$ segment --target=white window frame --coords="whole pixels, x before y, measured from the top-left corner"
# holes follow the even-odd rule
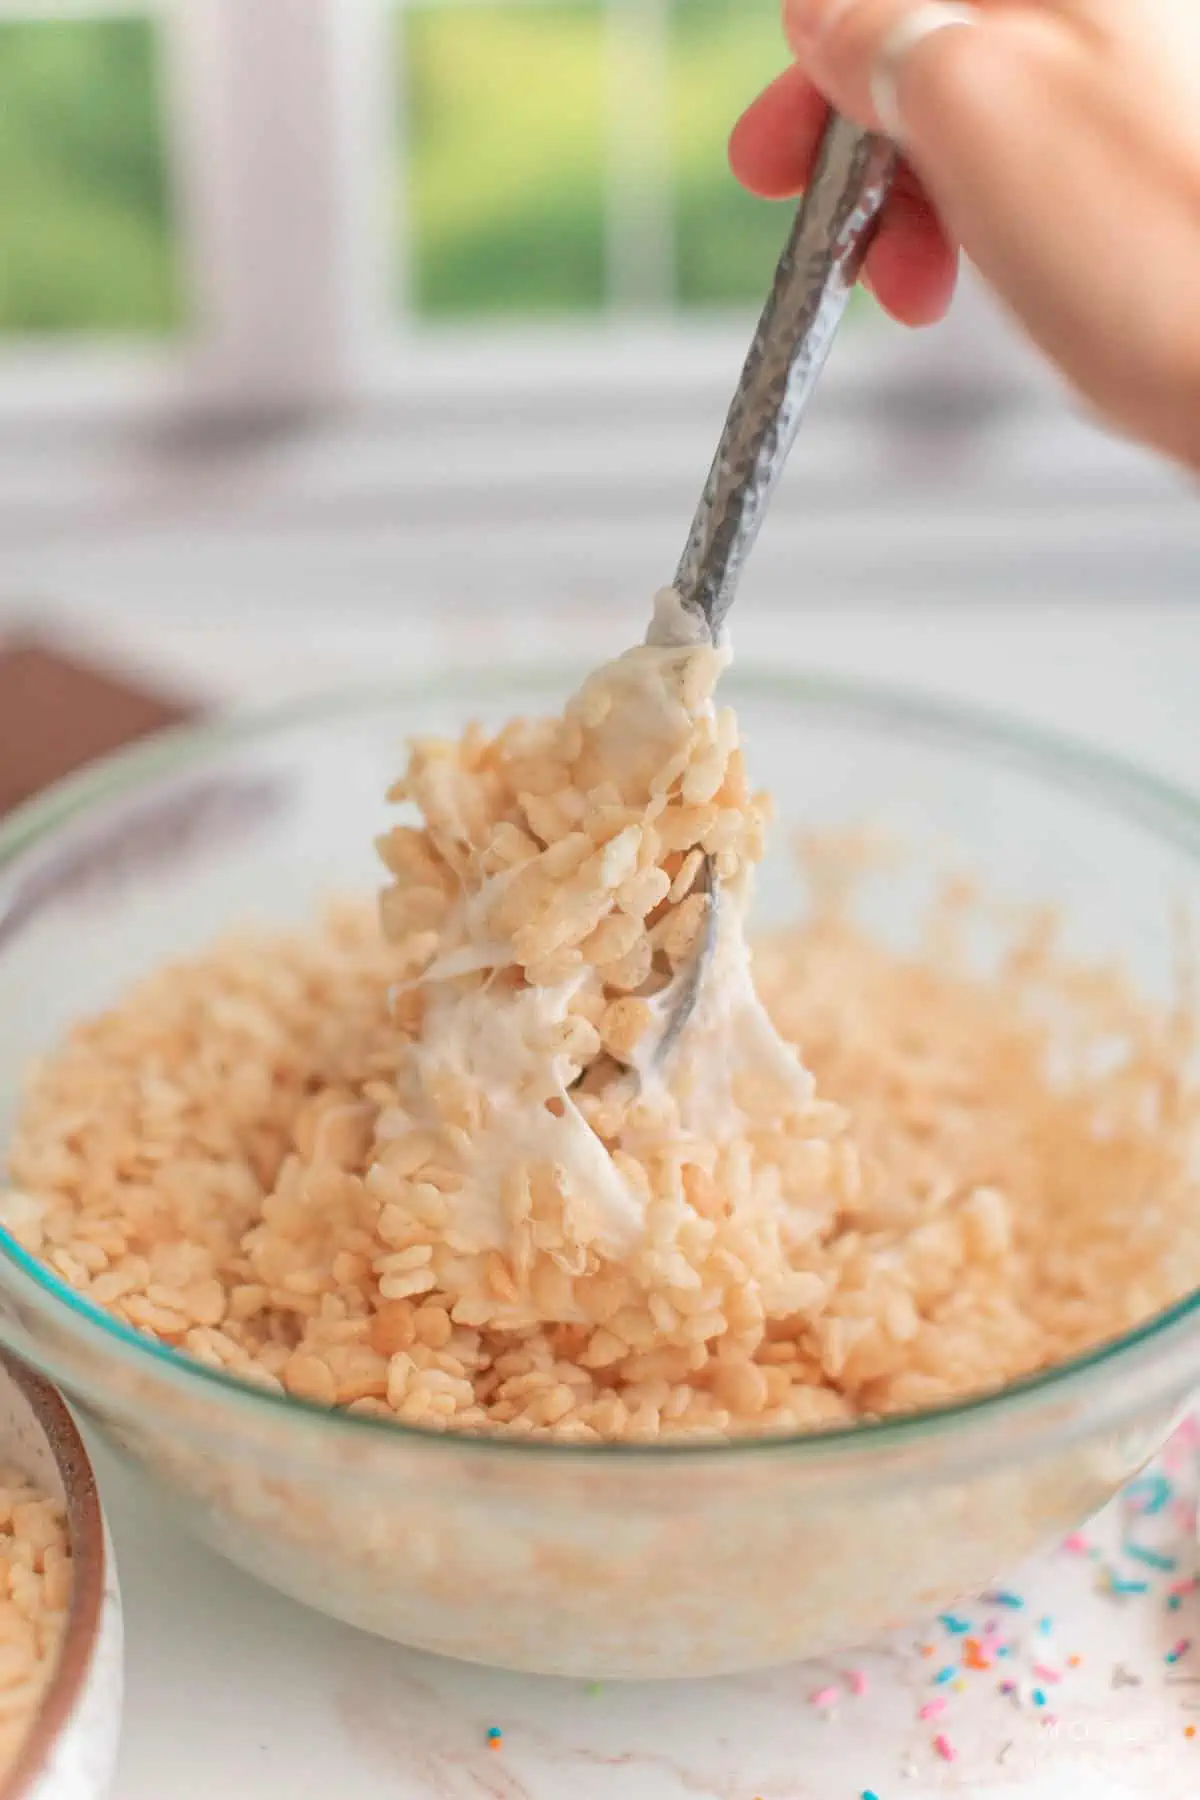
[[[336,467],[344,485],[487,488],[492,470],[555,506],[555,496],[615,467],[628,491],[692,492],[749,338],[749,318],[615,315],[522,329],[432,325],[396,316],[392,178],[395,124],[393,0],[0,0],[0,19],[153,13],[163,30],[164,111],[192,330],[179,342],[139,350],[73,341],[0,345],[0,514],[11,493],[30,496],[47,518],[136,496],[148,510],[164,487],[178,500],[182,486],[171,451],[205,436],[219,447],[269,440],[278,450],[270,473],[275,504],[310,505],[318,482],[305,446],[354,419],[389,445],[384,472],[377,457]],[[971,286],[950,325],[926,337],[881,329],[838,348],[820,400],[823,409],[867,425],[909,405],[1009,406],[1040,379]],[[90,428],[77,485],[63,479],[64,445],[74,450],[82,421]],[[620,291],[630,246],[610,243],[610,270]],[[664,21],[663,0],[607,0],[620,10],[645,3]]]
[[[483,406],[507,391],[560,393],[564,377],[579,390],[691,386],[712,364],[713,352],[744,347],[747,318],[625,313],[529,328],[432,325],[398,313],[391,300],[399,284],[390,210],[394,120],[392,19],[404,0],[31,0],[0,0],[0,20],[142,14],[159,19],[164,51],[164,115],[193,333],[181,343],[141,348],[26,339],[0,347],[0,414],[22,406],[74,413],[98,405],[252,412],[405,394],[477,393]],[[669,223],[652,197],[648,217],[638,169],[616,166],[613,183],[640,194],[625,204],[633,226],[610,244],[610,277],[618,302],[643,300],[666,276],[646,268]],[[904,362],[885,335],[832,369],[830,381],[857,388],[889,364],[902,377]],[[668,0],[606,0],[616,19],[639,19],[631,44],[665,31]],[[974,315],[958,335],[999,367],[1001,337]],[[931,356],[918,358],[922,382],[941,366],[956,383],[963,372],[943,333]],[[613,153],[626,138],[616,119]],[[627,89],[619,70],[614,105]]]

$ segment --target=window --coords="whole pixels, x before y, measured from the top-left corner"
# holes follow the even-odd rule
[[[607,10],[599,0],[571,0],[554,5],[498,0],[488,6],[422,4],[405,8],[395,22],[401,45],[397,73],[397,179],[407,198],[399,219],[410,221],[410,290],[398,297],[423,317],[535,315],[545,312],[595,312],[605,305],[607,289]]]
[[[777,7],[734,6],[723,0],[672,0],[668,20],[670,142],[676,298],[684,308],[762,301],[787,230],[787,209],[748,197],[729,177],[724,147],[732,121],[749,98],[784,66]]]
[[[162,119],[157,36],[151,19],[134,17],[28,19],[0,18],[0,330],[9,333],[93,332],[157,336],[178,330],[183,313]]]
[[[679,479],[694,480],[694,417],[707,430],[727,391],[788,226],[788,211],[742,194],[726,170],[725,139],[736,110],[783,62],[776,0],[70,0],[0,0],[0,424],[31,411],[74,419],[87,410],[171,422],[197,415],[304,430],[355,407],[416,440],[426,416],[452,396],[459,417],[491,420],[516,397],[536,396],[582,440],[591,420],[630,406],[677,421],[653,457],[679,454]],[[864,304],[828,379],[832,395],[968,389],[990,357],[1008,382],[1004,337],[986,317],[916,349]],[[556,478],[559,448],[550,446],[539,479]]]
[[[739,191],[726,170],[725,137],[738,109],[782,64],[782,44],[775,8],[739,0],[398,0],[395,9],[396,176],[409,287],[398,299],[423,318],[534,316],[541,313],[682,313],[755,301],[764,292],[784,235],[784,213]]]

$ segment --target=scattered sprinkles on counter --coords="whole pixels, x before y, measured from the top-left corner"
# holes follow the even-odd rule
[[[959,1694],[970,1694],[973,1701],[990,1691],[1048,1732],[1070,1723],[1071,1681],[1088,1661],[1070,1642],[1066,1626],[1051,1613],[1035,1612],[1023,1593],[1006,1588],[986,1591],[976,1605],[939,1615],[931,1640],[911,1642],[902,1653],[918,1683],[916,1721],[931,1728],[926,1751],[944,1763],[961,1763],[967,1738],[950,1730]],[[1192,1496],[1200,1486],[1200,1417],[1189,1420],[1163,1452],[1161,1467],[1134,1480],[1115,1504],[1117,1550],[1109,1551],[1083,1530],[1069,1534],[1059,1547],[1066,1556],[1095,1566],[1095,1591],[1120,1605],[1176,1614],[1189,1607],[1200,1621],[1200,1572],[1200,1549],[1196,1548],[1196,1499],[1180,1493],[1178,1477],[1185,1476]],[[829,1725],[845,1718],[839,1704],[848,1698],[866,1700],[873,1689],[867,1668],[844,1669],[808,1695],[809,1706]],[[1200,1674],[1171,1673],[1192,1654],[1196,1637],[1182,1636],[1160,1654],[1165,1670],[1158,1678],[1167,1688],[1200,1689]],[[1144,1677],[1120,1662],[1112,1665],[1108,1691],[1143,1688]],[[1180,1737],[1200,1749],[1200,1726],[1179,1720]],[[1009,1737],[993,1760],[998,1767],[1008,1762],[1018,1743]],[[504,1732],[496,1725],[486,1731],[490,1748],[501,1749]],[[899,1767],[905,1778],[920,1774],[919,1764],[907,1758]],[[882,1800],[877,1788],[862,1788],[858,1800]],[[1200,1712],[1200,1705],[1181,1697],[1180,1712]],[[1110,1513],[1096,1533],[1106,1539],[1114,1521]],[[591,1681],[585,1692],[598,1695],[604,1684]],[[1048,1689],[1062,1705],[1050,1711]]]
[[[960,1755],[946,1728],[954,1706],[953,1695],[977,1689],[991,1672],[997,1696],[1038,1718],[1042,1728],[1053,1728],[1069,1713],[1071,1678],[1086,1662],[1053,1614],[1036,1611],[1027,1596],[1011,1587],[985,1591],[979,1603],[991,1616],[968,1607],[938,1615],[943,1635],[939,1660],[925,1678],[937,1692],[918,1700],[917,1721],[937,1728],[929,1740],[932,1752],[946,1762]],[[1200,1479],[1200,1423],[1192,1420],[1173,1439],[1159,1466],[1131,1483],[1117,1503],[1118,1548],[1112,1554],[1086,1531],[1071,1532],[1060,1546],[1065,1555],[1096,1565],[1096,1591],[1121,1605],[1158,1608],[1177,1614],[1200,1593],[1200,1576],[1185,1571],[1196,1564],[1194,1491]],[[1111,1690],[1143,1686],[1142,1677],[1119,1664],[1112,1667]],[[1192,1652],[1193,1639],[1181,1636],[1161,1657],[1172,1668]],[[923,1659],[939,1658],[939,1645],[922,1642],[914,1646]],[[1166,1681],[1200,1685],[1200,1677],[1166,1675]],[[1050,1711],[1049,1690],[1062,1697],[1062,1710]],[[1189,1475],[1192,1495],[1179,1492],[1178,1477]],[[1183,1733],[1192,1742],[1200,1735],[1200,1729],[1190,1724]]]
[[[486,1735],[487,1741],[490,1748],[497,1751],[502,1748],[504,1735],[502,1729],[497,1726],[488,1727]]]
[[[959,1694],[976,1695],[990,1686],[997,1696],[1051,1731],[1069,1716],[1072,1677],[1086,1666],[1083,1652],[1071,1644],[1065,1627],[1053,1614],[1037,1610],[1035,1601],[1012,1587],[986,1591],[977,1604],[939,1614],[933,1640],[913,1642],[907,1654],[920,1659],[912,1669],[927,1690],[917,1698],[916,1721],[929,1728],[928,1750],[944,1763],[960,1761],[963,1755],[949,1729]],[[1060,1545],[1063,1554],[1095,1567],[1096,1591],[1123,1606],[1150,1606],[1171,1614],[1198,1603],[1200,1575],[1185,1571],[1200,1560],[1195,1547],[1195,1501],[1180,1493],[1176,1478],[1188,1471],[1193,1489],[1200,1481],[1200,1424],[1188,1423],[1162,1459],[1162,1469],[1137,1478],[1116,1502],[1118,1548],[1110,1553],[1087,1531],[1071,1532]],[[809,1704],[828,1724],[840,1717],[839,1704],[848,1697],[866,1698],[871,1688],[867,1671],[855,1666],[810,1693]],[[1111,1670],[1110,1691],[1144,1686],[1142,1676],[1117,1663]],[[1184,1661],[1193,1650],[1193,1638],[1181,1637],[1160,1655],[1170,1669]],[[1166,1674],[1166,1683],[1200,1687],[1200,1676]],[[1181,1733],[1190,1743],[1200,1737],[1200,1727],[1180,1724]],[[1050,1690],[1063,1702],[1058,1710],[1050,1710]],[[876,1790],[865,1789],[860,1800],[876,1800]],[[1014,1747],[1011,1739],[1000,1754],[1002,1761]]]

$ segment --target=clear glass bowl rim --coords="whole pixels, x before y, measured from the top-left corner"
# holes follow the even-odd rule
[[[0,1227],[0,1270],[7,1262],[21,1291],[48,1314],[64,1308],[82,1334],[181,1387],[220,1396],[239,1415],[267,1414],[351,1439],[471,1450],[509,1458],[666,1460],[849,1456],[853,1460],[961,1434],[968,1426],[987,1429],[1094,1386],[1104,1377],[1145,1365],[1194,1337],[1200,1345],[1200,1288],[1136,1328],[1084,1354],[1001,1389],[936,1408],[797,1434],[729,1440],[589,1446],[458,1433],[366,1417],[256,1388],[137,1332],[78,1294]],[[731,679],[747,697],[794,704],[893,732],[910,741],[955,748],[985,763],[1020,768],[1150,831],[1200,865],[1200,799],[1170,780],[1079,740],[987,710],[887,685],[738,663]],[[0,920],[23,857],[44,847],[59,828],[85,820],[105,803],[130,798],[167,778],[202,772],[210,760],[310,725],[325,725],[388,708],[401,713],[406,700],[427,701],[440,690],[483,705],[518,687],[554,703],[572,690],[586,671],[579,665],[513,663],[490,670],[445,668],[431,677],[353,685],[276,706],[224,715],[211,722],[175,728],[100,761],[15,810],[0,826]]]

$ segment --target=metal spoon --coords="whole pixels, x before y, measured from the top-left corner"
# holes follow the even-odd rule
[[[833,115],[824,135],[814,172],[777,269],[772,290],[757,327],[673,584],[686,613],[717,643],[739,579],[849,301],[893,180],[897,152],[888,140]],[[670,1053],[693,1012],[717,942],[720,897],[713,859],[708,857],[699,880],[712,897],[700,951],[657,998],[655,1036],[639,1045],[639,1064],[660,1064]]]

